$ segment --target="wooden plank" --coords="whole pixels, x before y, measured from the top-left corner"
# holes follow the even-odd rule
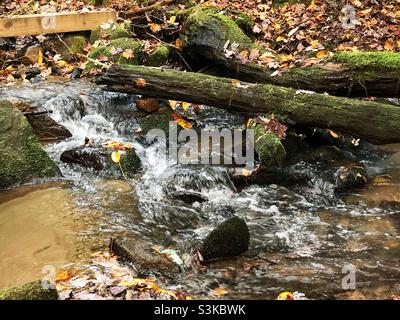
[[[80,12],[60,13],[54,13],[31,15],[16,16],[3,18],[0,18],[0,37],[8,37],[57,33],[93,30],[101,24],[111,20],[116,21],[117,13],[113,10],[105,10],[103,11]]]

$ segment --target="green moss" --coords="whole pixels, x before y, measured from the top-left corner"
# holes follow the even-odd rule
[[[40,280],[36,280],[38,281],[31,282],[18,287],[8,289],[0,290],[0,300],[58,300],[58,294],[56,289],[44,289]]]
[[[33,135],[33,131],[25,117],[20,112],[13,108],[11,103],[2,101],[0,104],[0,123],[3,127],[4,131],[0,130],[0,189],[10,187],[22,183],[28,182],[35,178],[40,178],[53,177],[59,175],[59,170],[55,163],[49,158],[47,154],[42,148],[37,138]]]
[[[170,51],[168,46],[164,45],[160,45],[155,51],[150,54],[147,60],[147,65],[157,67],[161,66],[167,63]]]
[[[141,163],[140,158],[139,158],[134,150],[131,150],[127,152],[126,153],[121,160],[121,165],[125,173],[129,175],[137,173],[141,167]]]
[[[252,30],[254,26],[254,22],[251,17],[246,14],[242,12],[240,13],[239,13],[235,21],[238,26],[243,30],[246,32],[248,32]]]
[[[84,49],[86,42],[86,37],[81,35],[67,35],[63,40],[64,43],[62,43],[59,52],[63,57],[63,58],[68,60],[71,59],[73,55],[78,54],[84,54]]]
[[[352,69],[394,70],[400,70],[400,53],[382,52],[339,52],[334,55],[333,60],[336,62],[344,64]]]
[[[147,116],[139,120],[139,123],[142,130],[141,133],[145,135],[146,133],[152,129],[160,129],[165,132],[166,135],[168,135],[169,129],[169,123],[170,121],[174,121],[172,117],[172,113],[171,109],[167,108],[160,110],[157,112]]]
[[[272,133],[266,133],[264,125],[257,125],[255,128],[255,150],[257,153],[261,162],[268,165],[280,163],[286,158],[286,153],[285,149],[276,134]]]
[[[239,44],[239,48],[250,48],[254,46],[250,38],[246,36],[236,23],[232,19],[225,15],[218,13],[213,9],[204,10],[196,8],[189,16],[187,20],[188,29],[186,33],[186,44],[193,46],[209,46],[222,49],[228,39],[231,43],[235,43]]]
[[[120,38],[111,41],[111,43],[107,46],[100,46],[94,49],[89,53],[88,57],[92,59],[98,59],[102,55],[106,56],[109,60],[109,62],[128,65],[134,65],[139,64],[141,60],[142,48],[141,43],[131,38]],[[129,59],[123,57],[121,53],[119,54],[112,54],[110,51],[112,47],[123,50],[130,49],[134,52],[134,57]],[[94,66],[92,63],[88,64],[88,69]]]
[[[101,25],[91,32],[90,38],[90,42],[93,43],[98,40],[104,37],[103,36],[110,40],[113,40],[121,38],[128,38],[132,35],[130,34],[131,28],[131,22],[129,21],[125,21],[122,23],[110,23],[108,29],[104,29]]]

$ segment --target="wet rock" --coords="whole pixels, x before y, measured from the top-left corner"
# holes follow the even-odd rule
[[[111,250],[117,254],[122,260],[132,263],[135,267],[140,275],[160,274],[166,276],[172,276],[175,274],[180,272],[179,266],[164,256],[156,252],[146,242],[136,239],[118,237],[112,241]]]
[[[157,49],[150,54],[147,60],[146,65],[155,67],[159,67],[166,64],[168,61],[170,51],[168,46],[164,45],[160,45]]]
[[[143,97],[136,100],[136,105],[138,109],[144,111],[148,113],[151,113],[159,110],[160,106],[160,104],[158,100],[154,98],[149,98]]]
[[[62,162],[79,165],[86,168],[91,168],[97,171],[104,170],[108,170],[118,175],[121,174],[120,169],[111,159],[111,155],[112,151],[96,145],[82,146],[67,150],[62,153],[60,159]],[[130,150],[125,152],[121,152],[121,158],[120,163],[124,173],[129,176],[137,173],[141,167],[141,161],[134,150]]]
[[[64,139],[68,138],[72,136],[71,132],[63,126],[59,124],[46,114],[41,114],[39,115],[26,115],[27,118],[32,127],[34,133],[40,142],[44,142],[55,141]]]
[[[335,175],[336,179],[336,184],[335,191],[340,192],[345,192],[359,188],[363,187],[367,183],[368,179],[367,173],[365,168],[363,164],[355,164],[343,167],[340,167],[337,171]]]
[[[161,129],[168,137],[169,127],[169,122],[173,120],[172,116],[173,112],[170,108],[164,108],[157,111],[159,112],[154,113],[149,116],[139,118],[138,120],[141,130],[141,134],[145,135],[146,133],[152,129]]]
[[[131,25],[130,21],[127,20],[122,23],[112,23],[104,24],[100,26],[91,32],[90,37],[90,42],[93,43],[98,40],[102,38],[106,38],[109,40],[113,40],[123,38],[130,38],[131,36],[130,32],[131,30]]]
[[[58,294],[56,289],[52,289],[48,288],[48,289],[43,288],[41,280],[38,280],[33,282],[25,284],[21,286],[3,290],[0,290],[0,300],[58,300]]]
[[[198,203],[204,202],[208,200],[207,197],[203,196],[202,194],[198,192],[194,192],[186,190],[182,191],[174,191],[170,193],[173,199],[179,200],[184,202],[188,204],[192,204],[195,202],[200,202]]]
[[[98,148],[84,147],[78,147],[73,149],[64,151],[61,155],[60,160],[63,162],[73,164],[77,164],[86,168],[92,168],[98,171],[104,169],[104,162],[106,161],[107,155],[105,152],[101,152]]]
[[[34,135],[32,128],[27,120],[21,112],[15,108],[11,102],[2,100],[0,103],[0,189],[9,187],[31,181],[36,178],[45,178],[59,176],[60,172],[56,165],[42,148],[38,140]]]
[[[304,153],[300,153],[294,156],[291,160],[293,162],[298,162],[302,161],[309,162],[317,162],[328,163],[342,160],[347,158],[346,154],[342,150],[335,146],[331,145],[324,145],[308,151]]]
[[[250,238],[250,235],[248,227],[246,223],[243,219],[237,217],[233,217],[226,220],[216,227],[202,242],[198,249],[204,260],[223,258],[236,256],[241,254],[248,250]]]

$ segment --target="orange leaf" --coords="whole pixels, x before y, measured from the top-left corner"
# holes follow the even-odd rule
[[[328,57],[329,57],[329,51],[327,50],[322,50],[318,52],[316,56],[318,59],[322,59]]]
[[[142,78],[139,78],[135,80],[135,83],[136,87],[145,87],[146,85],[146,80]]]
[[[153,33],[157,33],[158,32],[162,29],[160,25],[155,23],[149,23],[148,25]]]
[[[228,293],[228,291],[221,287],[217,288],[216,288],[212,290],[212,294],[216,296],[219,296],[224,295]]]
[[[55,278],[56,283],[57,282],[61,282],[70,280],[72,278],[71,274],[67,271],[63,271],[58,273],[57,274]]]

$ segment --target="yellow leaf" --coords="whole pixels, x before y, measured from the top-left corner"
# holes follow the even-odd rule
[[[189,109],[189,107],[193,104],[186,102],[182,102],[181,107],[182,105],[183,110],[185,110],[185,111]]]
[[[285,41],[286,39],[286,37],[284,36],[278,36],[276,39],[277,42]]]
[[[292,55],[282,54],[279,57],[281,62],[286,62],[295,60],[294,59],[294,57]]]
[[[216,296],[219,296],[224,295],[228,293],[228,291],[221,287],[217,288],[216,288],[212,290],[212,294]]]
[[[278,300],[294,300],[294,297],[292,292],[283,292],[281,293],[280,293],[277,299]]]
[[[111,157],[112,161],[116,163],[119,163],[120,161],[121,155],[119,151],[114,151],[113,153],[112,151]]]
[[[43,52],[41,47],[39,48],[38,57],[38,65],[40,65],[38,66],[43,65]]]
[[[318,48],[319,44],[319,41],[317,40],[312,40],[311,39],[310,44],[313,48]]]
[[[397,47],[400,48],[400,40],[397,40],[396,44],[397,42]]]
[[[176,20],[176,16],[171,16],[169,20],[170,25],[171,24],[174,24]]]

